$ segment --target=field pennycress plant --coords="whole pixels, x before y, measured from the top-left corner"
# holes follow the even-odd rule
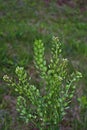
[[[34,85],[30,84],[31,77],[29,76],[28,76],[23,67],[17,67],[15,72],[18,78],[18,79],[17,83],[14,79],[10,78],[6,75],[4,76],[4,80],[8,82],[9,85],[13,87],[14,90],[17,94],[17,110],[20,114],[20,117],[27,123],[31,122],[34,126],[40,128],[38,129],[43,130],[47,127],[50,130],[51,130],[53,126],[53,129],[59,128],[59,124],[62,120],[64,117],[66,113],[66,109],[69,109],[70,105],[70,103],[74,95],[76,88],[76,84],[81,77],[82,77],[81,73],[77,71],[70,74],[68,72],[68,60],[63,58],[62,53],[61,44],[58,38],[59,37],[53,37],[52,40],[51,56],[50,63],[48,64],[45,58],[45,56],[44,52],[45,48],[43,42],[40,40],[36,40],[34,43],[34,63],[40,77],[41,78],[42,86],[38,88]]]

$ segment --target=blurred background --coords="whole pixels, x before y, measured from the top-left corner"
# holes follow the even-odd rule
[[[37,39],[42,39],[45,45],[46,49],[46,57],[48,60],[48,58],[50,54],[50,50],[49,49],[51,45],[51,39],[53,35],[58,36],[62,44],[63,53],[64,57],[68,58],[70,62],[70,70],[74,70],[75,69],[81,72],[83,76],[82,80],[81,81],[78,85],[76,92],[71,104],[71,108],[68,113],[64,120],[61,124],[61,130],[87,130],[87,0],[31,0],[0,0],[0,130],[27,130],[31,129],[29,124],[27,125],[22,122],[18,117],[18,115],[16,111],[16,97],[15,95],[9,87],[4,83],[3,79],[3,75],[7,74],[15,77],[14,73],[16,66],[23,66],[30,75],[35,78],[35,73],[33,63],[33,44],[36,38]],[[35,130],[37,129],[33,129],[31,130]]]

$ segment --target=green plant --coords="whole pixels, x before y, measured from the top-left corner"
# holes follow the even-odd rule
[[[79,104],[80,102],[80,107],[84,109],[85,108],[87,108],[87,97],[85,96],[80,97],[82,98],[78,98]]]
[[[71,74],[69,74],[67,69],[68,65],[68,60],[63,58],[62,55],[61,44],[58,38],[53,36],[52,41],[51,56],[50,63],[48,64],[45,59],[44,50],[45,50],[43,42],[40,40],[36,40],[34,44],[34,60],[35,66],[38,71],[38,73],[40,76],[40,80],[42,84],[43,85],[39,88],[38,89],[35,85],[31,85],[30,82],[30,75],[29,77],[29,81],[28,78],[27,73],[25,72],[23,67],[17,67],[15,72],[18,78],[18,81],[14,81],[11,77],[10,79],[7,75],[4,76],[4,80],[8,82],[10,86],[12,86],[15,91],[18,95],[17,100],[17,110],[20,114],[20,117],[26,121],[26,123],[31,122],[37,127],[38,127],[42,130],[48,127],[49,130],[54,129],[59,129],[59,124],[62,120],[64,116],[66,113],[66,109],[68,109],[76,88],[76,82],[82,77],[81,73],[76,71]]]
[[[79,98],[78,99],[79,104],[80,108],[80,122],[78,122],[80,125],[81,126],[80,129],[82,128],[84,130],[87,128],[87,97],[85,95]],[[78,124],[78,126],[79,126],[79,125]]]
[[[87,126],[87,97],[84,95],[78,98],[79,107],[79,111],[78,118],[76,118],[78,117],[74,118],[72,125],[72,128],[76,130],[86,130]]]

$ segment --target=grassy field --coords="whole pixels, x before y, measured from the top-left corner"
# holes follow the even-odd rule
[[[86,118],[87,112],[87,98],[83,98],[87,95],[87,11],[82,11],[78,8],[76,7],[72,8],[66,5],[60,6],[55,2],[50,2],[48,5],[44,2],[36,0],[29,1],[27,0],[18,0],[20,1],[14,0],[16,1],[8,0],[6,1],[0,0],[0,126],[1,130],[28,130],[29,125],[28,127],[21,121],[17,118],[17,114],[15,110],[15,95],[6,85],[3,81],[3,75],[6,74],[13,75],[14,77],[14,71],[17,65],[18,66],[24,66],[28,73],[30,72],[34,74],[35,73],[33,69],[33,44],[36,38],[37,39],[42,39],[46,47],[46,56],[49,57],[49,49],[51,45],[50,41],[53,35],[58,36],[62,44],[64,52],[64,56],[68,58],[70,61],[70,66],[72,70],[74,66],[78,71],[82,72],[83,78],[80,84],[78,85],[80,86],[75,97],[75,103],[72,103],[72,112],[75,117],[76,120],[72,121],[72,130],[86,130],[87,126],[87,116]],[[78,110],[74,109],[79,109],[77,103],[76,98],[80,97],[78,96],[82,96],[82,108],[79,114]],[[69,117],[67,118],[69,118],[64,125],[66,128],[66,130],[68,130],[70,123],[71,125],[70,120],[73,120]]]

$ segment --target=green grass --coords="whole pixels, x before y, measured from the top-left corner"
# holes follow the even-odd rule
[[[3,104],[2,99],[3,99],[3,95],[5,95],[9,93],[6,86],[3,84],[3,80],[2,79],[3,75],[7,73],[9,74],[13,74],[14,70],[17,65],[22,66],[24,66],[29,72],[30,68],[30,65],[32,65],[33,53],[33,43],[35,39],[42,39],[44,42],[47,49],[46,52],[48,60],[49,58],[49,49],[51,45],[50,40],[52,35],[54,35],[58,36],[62,43],[63,43],[64,55],[70,59],[73,64],[78,70],[82,72],[83,76],[82,84],[83,90],[83,95],[87,95],[87,86],[86,88],[87,82],[87,71],[86,73],[87,67],[87,58],[86,60],[87,54],[87,23],[86,19],[87,15],[87,12],[82,12],[78,9],[77,8],[73,9],[70,8],[65,5],[61,7],[60,7],[53,2],[48,5],[50,6],[48,6],[41,1],[35,0],[37,1],[24,0],[16,1],[8,0],[6,1],[0,0],[0,100],[1,104]],[[4,105],[0,105],[0,109],[4,109]],[[5,128],[2,129],[5,130]]]

